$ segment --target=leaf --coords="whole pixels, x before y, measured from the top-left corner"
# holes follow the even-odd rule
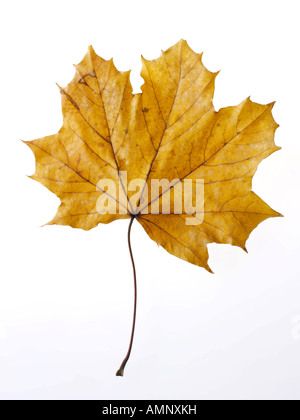
[[[77,65],[75,77],[66,88],[60,88],[62,98],[63,126],[57,134],[28,142],[36,158],[36,171],[32,178],[40,182],[60,198],[61,204],[55,217],[49,224],[67,225],[88,230],[102,223],[109,223],[117,219],[136,217],[150,237],[170,253],[184,260],[205,268],[209,271],[207,245],[212,242],[229,244],[245,248],[246,241],[254,228],[267,218],[281,216],[265,203],[251,190],[252,178],[260,162],[278,149],[274,143],[274,133],[278,126],[274,120],[271,111],[274,104],[262,105],[253,102],[248,98],[239,105],[225,108],[215,111],[213,105],[214,84],[217,73],[209,72],[202,63],[202,56],[191,50],[185,41],[181,40],[155,60],[149,61],[142,58],[142,76],[145,82],[141,94],[132,94],[129,72],[118,72],[112,60],[107,61],[97,56],[91,46],[81,63]],[[203,210],[203,222],[197,226],[186,224],[190,214],[151,214],[151,208],[156,202],[161,208],[164,195],[175,189],[179,181],[189,180],[194,183],[203,178],[205,198]],[[128,203],[134,192],[127,192],[127,184],[139,177],[147,186],[151,197],[151,180],[156,179],[179,180],[171,187],[165,188],[148,202],[147,188],[141,188],[135,207]],[[100,214],[97,210],[97,200],[103,193],[116,203],[116,214]],[[112,194],[96,187],[99,179],[109,179],[120,186],[118,193]],[[138,203],[140,211],[136,216]],[[173,198],[173,208],[177,199]],[[150,214],[141,214],[148,210]]]
[[[36,158],[36,170],[32,178],[40,182],[60,198],[61,204],[55,217],[49,224],[67,225],[88,230],[102,223],[109,223],[117,219],[129,219],[128,241],[134,276],[134,313],[129,349],[116,375],[122,376],[132,348],[136,315],[136,274],[130,239],[132,223],[136,218],[151,238],[173,255],[210,271],[207,245],[213,242],[235,245],[245,250],[246,241],[255,227],[267,218],[279,216],[251,190],[253,177],[260,162],[278,149],[274,143],[274,134],[277,127],[271,112],[274,104],[262,105],[253,102],[248,98],[239,105],[215,111],[212,103],[216,73],[209,72],[202,63],[202,56],[192,51],[183,39],[163,53],[158,59],[150,61],[142,59],[142,76],[145,82],[141,93],[133,95],[129,72],[118,72],[112,60],[107,61],[97,56],[91,46],[81,63],[76,66],[75,77],[66,88],[60,88],[62,98],[63,126],[57,134],[28,142]],[[200,207],[193,203],[201,196]],[[164,208],[167,199],[169,206]]]

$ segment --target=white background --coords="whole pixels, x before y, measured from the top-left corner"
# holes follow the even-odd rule
[[[299,0],[219,1],[168,0],[134,1],[16,1],[1,3],[0,31],[1,49],[1,133],[1,183],[0,382],[0,398],[5,399],[263,399],[300,399],[300,362],[299,176],[300,172],[299,103],[300,60],[299,55]],[[139,298],[135,340],[132,355],[123,378],[116,377],[115,373],[127,350],[131,326],[133,289],[132,274],[126,240],[128,221],[122,221],[98,227],[88,232],[61,226],[39,227],[54,217],[59,199],[42,186],[26,177],[34,172],[34,158],[31,152],[19,139],[29,140],[57,132],[62,123],[59,92],[54,82],[64,86],[74,77],[73,63],[79,63],[91,43],[99,55],[107,59],[113,56],[119,70],[132,69],[132,82],[135,93],[140,89],[140,54],[150,60],[183,37],[196,52],[204,51],[203,62],[210,71],[222,70],[216,81],[215,108],[237,104],[250,95],[252,100],[262,103],[277,101],[273,114],[280,127],[276,133],[276,144],[284,148],[261,163],[254,180],[254,191],[286,218],[267,220],[255,230],[248,242],[248,256],[240,249],[225,245],[210,245],[210,263],[215,275],[173,257],[152,242],[138,223],[134,223],[132,239],[138,274]]]

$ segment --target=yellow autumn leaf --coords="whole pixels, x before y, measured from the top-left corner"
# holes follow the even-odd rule
[[[274,142],[275,131],[278,126],[272,115],[273,104],[261,105],[246,99],[240,104],[215,111],[213,104],[214,84],[217,74],[207,70],[202,63],[202,56],[196,53],[182,40],[162,54],[158,59],[150,61],[142,59],[142,75],[144,82],[141,93],[133,95],[129,72],[118,72],[112,60],[107,61],[97,56],[91,46],[81,63],[77,65],[75,77],[66,88],[60,88],[62,98],[63,126],[57,134],[27,142],[36,156],[36,170],[32,178],[40,182],[61,199],[61,205],[51,223],[89,230],[101,223],[109,223],[117,219],[130,219],[128,234],[129,249],[133,265],[135,292],[133,324],[129,349],[116,375],[122,376],[132,348],[136,314],[136,276],[130,241],[131,223],[136,219],[154,241],[175,256],[211,271],[208,265],[208,244],[214,242],[234,245],[246,250],[245,245],[250,234],[257,225],[268,218],[280,216],[252,191],[252,179],[260,162],[278,149]]]
[[[142,76],[145,82],[141,94],[132,95],[129,72],[118,72],[112,60],[107,61],[97,56],[91,46],[81,63],[77,65],[75,77],[66,88],[60,88],[62,97],[63,125],[58,134],[27,142],[36,157],[36,171],[32,178],[39,181],[59,197],[61,204],[55,217],[49,224],[67,225],[88,230],[100,223],[108,223],[120,218],[129,218],[137,213],[137,203],[139,207],[137,219],[151,238],[173,255],[209,270],[207,244],[214,242],[236,245],[244,249],[246,241],[252,231],[259,223],[268,218],[279,216],[251,190],[252,178],[260,162],[278,149],[274,143],[274,134],[277,127],[271,112],[273,104],[261,105],[253,102],[248,98],[239,105],[215,111],[212,103],[216,73],[209,72],[202,63],[202,55],[194,53],[186,42],[182,40],[151,62],[142,58]],[[151,196],[151,183],[152,179],[181,181],[202,179],[204,183],[203,221],[197,226],[187,224],[186,220],[191,214],[151,214],[151,207],[156,201],[161,209],[163,196],[177,185],[163,187],[157,196]],[[96,188],[100,179],[110,179],[121,188],[114,194],[105,193],[116,205],[115,214],[99,214],[96,202],[105,189]],[[141,188],[135,207],[128,201],[134,192],[127,192],[127,184],[136,179],[144,180],[148,190]]]

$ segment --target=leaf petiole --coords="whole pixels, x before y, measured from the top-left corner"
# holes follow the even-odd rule
[[[120,367],[116,373],[116,376],[123,376],[125,367],[129,359],[131,352],[133,342],[135,327],[136,316],[137,298],[137,287],[136,272],[134,260],[131,245],[131,230],[133,222],[136,217],[137,216],[133,215],[130,221],[128,229],[128,245],[133,269],[134,285],[134,304],[133,319],[131,336],[128,351]]]

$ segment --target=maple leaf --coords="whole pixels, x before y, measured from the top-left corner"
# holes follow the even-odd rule
[[[274,104],[262,105],[253,102],[248,98],[240,104],[215,111],[213,104],[214,84],[217,73],[209,72],[202,63],[202,55],[196,53],[182,40],[151,62],[142,58],[142,75],[144,82],[141,93],[133,95],[130,80],[130,73],[117,71],[112,60],[107,61],[97,56],[92,47],[76,69],[75,77],[66,88],[60,88],[62,99],[63,125],[57,134],[27,142],[36,156],[36,170],[32,178],[40,182],[60,198],[61,204],[55,217],[49,224],[67,225],[88,230],[102,223],[109,223],[117,219],[130,219],[129,234],[129,244],[131,256],[130,233],[133,220],[137,219],[151,238],[173,255],[210,271],[207,245],[214,242],[235,245],[245,250],[246,241],[253,230],[261,221],[281,215],[273,210],[252,191],[252,179],[260,162],[280,148],[274,145],[274,134],[277,127],[271,112]],[[196,185],[199,179],[204,181],[204,199],[200,223],[190,223],[191,213],[183,211],[179,215],[173,210],[180,199],[174,193],[180,183],[187,180]],[[100,196],[114,204],[115,212],[101,213],[96,206]],[[171,192],[171,211],[167,214],[153,214],[153,208],[162,208],[165,195]],[[120,187],[112,192],[99,186],[99,180],[108,179]],[[143,184],[138,191],[128,191],[127,184],[137,179],[142,180]],[[166,184],[153,195],[152,182],[156,179],[172,182]],[[131,344],[129,351],[118,373],[122,375],[131,350]]]

